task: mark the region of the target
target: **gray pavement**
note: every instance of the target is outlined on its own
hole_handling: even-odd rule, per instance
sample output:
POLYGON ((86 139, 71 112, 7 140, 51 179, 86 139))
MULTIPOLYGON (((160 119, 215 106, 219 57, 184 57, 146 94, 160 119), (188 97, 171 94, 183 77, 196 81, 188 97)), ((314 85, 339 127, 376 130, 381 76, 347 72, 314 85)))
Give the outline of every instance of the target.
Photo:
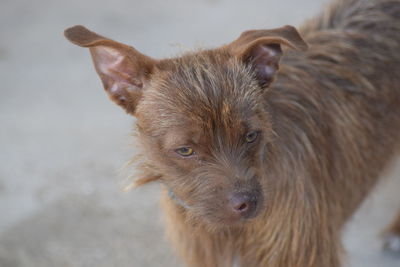
MULTIPOLYGON (((234 39, 244 30, 255 28, 270 28, 288 24, 298 25, 320 9, 324 1, 312 0, 257 0, 253 1, 225 0, 159 0, 71 1, 45 0, 38 1, 18 0, 1 0, 0 5, 0 243, 0 267, 23 267, 146 266, 180 266, 164 237, 162 226, 163 218, 158 207, 159 185, 151 185, 126 193, 121 190, 125 182, 120 172, 121 167, 135 152, 129 134, 134 120, 108 100, 92 67, 88 51, 72 45, 61 36, 64 28, 81 23, 102 34, 132 45, 142 52, 157 58, 171 56, 189 48, 203 46, 216 46, 234 39)), ((392 170, 348 226, 343 236, 348 253, 346 262, 353 267, 400 267, 400 257, 382 252, 379 234, 400 206, 400 161, 396 161, 392 170)))

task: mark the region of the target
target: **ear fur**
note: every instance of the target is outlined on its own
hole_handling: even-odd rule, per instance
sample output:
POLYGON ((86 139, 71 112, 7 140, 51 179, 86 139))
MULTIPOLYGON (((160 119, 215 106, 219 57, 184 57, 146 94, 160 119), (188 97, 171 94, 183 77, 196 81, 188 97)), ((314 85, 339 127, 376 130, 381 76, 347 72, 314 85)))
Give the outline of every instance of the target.
POLYGON ((129 114, 134 114, 136 106, 142 95, 142 91, 148 81, 156 63, 156 60, 142 54, 133 48, 124 44, 116 42, 95 33, 87 29, 84 26, 78 25, 65 30, 64 34, 67 39, 78 46, 89 48, 91 53, 95 68, 102 81, 104 88, 107 92, 110 98, 119 105, 123 107, 129 114))
POLYGON ((288 25, 280 28, 269 30, 252 30, 243 32, 239 38, 227 45, 228 48, 232 54, 245 63, 252 66, 261 85, 261 86, 266 87, 272 82, 274 77, 279 68, 279 63, 282 53, 281 45, 284 45, 295 50, 305 51, 309 48, 300 35, 294 27, 288 25))

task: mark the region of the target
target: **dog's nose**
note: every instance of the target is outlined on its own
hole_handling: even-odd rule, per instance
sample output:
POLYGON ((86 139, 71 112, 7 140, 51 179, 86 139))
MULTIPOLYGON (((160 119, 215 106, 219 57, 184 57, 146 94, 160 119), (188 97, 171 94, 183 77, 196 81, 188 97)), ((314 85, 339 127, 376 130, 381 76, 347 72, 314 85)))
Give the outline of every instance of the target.
POLYGON ((247 219, 255 216, 257 208, 257 199, 256 195, 249 192, 241 192, 237 193, 233 193, 230 199, 229 203, 231 208, 232 208, 233 212, 242 217, 247 219))

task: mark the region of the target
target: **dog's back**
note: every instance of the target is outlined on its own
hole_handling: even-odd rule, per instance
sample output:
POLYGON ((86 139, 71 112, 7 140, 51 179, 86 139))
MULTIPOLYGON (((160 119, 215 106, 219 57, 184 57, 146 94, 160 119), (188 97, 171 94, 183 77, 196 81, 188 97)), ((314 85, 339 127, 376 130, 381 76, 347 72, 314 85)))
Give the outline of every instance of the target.
MULTIPOLYGON (((343 68, 349 68, 349 71, 365 77, 365 83, 361 83, 362 91, 372 96, 373 92, 368 93, 368 89, 377 88, 381 88, 379 93, 392 93, 396 90, 400 90, 400 86, 395 86, 398 82, 399 77, 396 75, 399 71, 400 53, 398 53, 400 46, 400 1, 396 0, 337 0, 319 16, 305 24, 302 29, 303 35, 313 47, 313 57, 327 62, 338 63, 343 68)), ((353 89, 351 85, 344 84, 343 87, 350 91, 353 89)))
POLYGON ((308 159, 303 162, 310 170, 314 170, 314 166, 321 166, 315 172, 315 184, 323 184, 332 196, 321 196, 335 202, 328 204, 339 224, 343 223, 359 204, 362 199, 375 183, 381 172, 398 148, 400 133, 400 1, 389 1, 339 0, 319 16, 307 22, 300 30, 310 48, 306 53, 295 53, 289 50, 282 59, 281 70, 266 99, 273 111, 277 133, 287 154, 299 159, 308 159), (338 209, 334 207, 346 207, 346 209, 338 209))
MULTIPOLYGON (((376 93, 392 93, 400 89, 397 85, 400 60, 400 53, 398 53, 400 46, 400 1, 396 0, 337 0, 321 15, 306 23, 302 29, 304 36, 313 47, 310 52, 314 53, 310 59, 319 59, 323 62, 337 63, 342 68, 346 68, 355 75, 362 75, 366 81, 357 80, 356 84, 360 84, 358 89, 372 97, 376 93)), ((350 91, 355 90, 351 84, 345 83, 341 86, 350 91)))

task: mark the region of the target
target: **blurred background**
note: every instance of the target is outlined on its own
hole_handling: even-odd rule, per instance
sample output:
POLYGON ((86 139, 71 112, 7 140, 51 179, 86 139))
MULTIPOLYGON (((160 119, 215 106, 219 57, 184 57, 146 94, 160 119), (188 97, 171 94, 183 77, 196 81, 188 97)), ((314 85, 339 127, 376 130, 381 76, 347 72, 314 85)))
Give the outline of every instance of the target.
MULTIPOLYGON (((65 40, 62 34, 64 29, 76 24, 82 24, 101 34, 133 46, 142 52, 156 58, 169 57, 193 47, 214 47, 233 40, 244 30, 258 28, 271 28, 289 24, 298 26, 305 19, 317 13, 328 0, 255 0, 251 1, 233 0, 118 0, 111 1, 79 0, 59 1, 55 0, 0 0, 0 263, 1 267, 102 266, 161 266, 165 267, 180 266, 163 234, 163 218, 158 206, 160 187, 156 184, 147 186, 128 192, 121 192, 125 181, 118 171, 134 153, 135 147, 131 143, 130 133, 134 120, 109 101, 92 66, 88 51, 73 45, 65 40)), ((400 204, 398 195, 400 184, 400 160, 394 167, 346 228, 343 237, 348 250, 347 263, 353 267, 400 267, 400 258, 381 251, 380 231, 389 223, 400 204)))

